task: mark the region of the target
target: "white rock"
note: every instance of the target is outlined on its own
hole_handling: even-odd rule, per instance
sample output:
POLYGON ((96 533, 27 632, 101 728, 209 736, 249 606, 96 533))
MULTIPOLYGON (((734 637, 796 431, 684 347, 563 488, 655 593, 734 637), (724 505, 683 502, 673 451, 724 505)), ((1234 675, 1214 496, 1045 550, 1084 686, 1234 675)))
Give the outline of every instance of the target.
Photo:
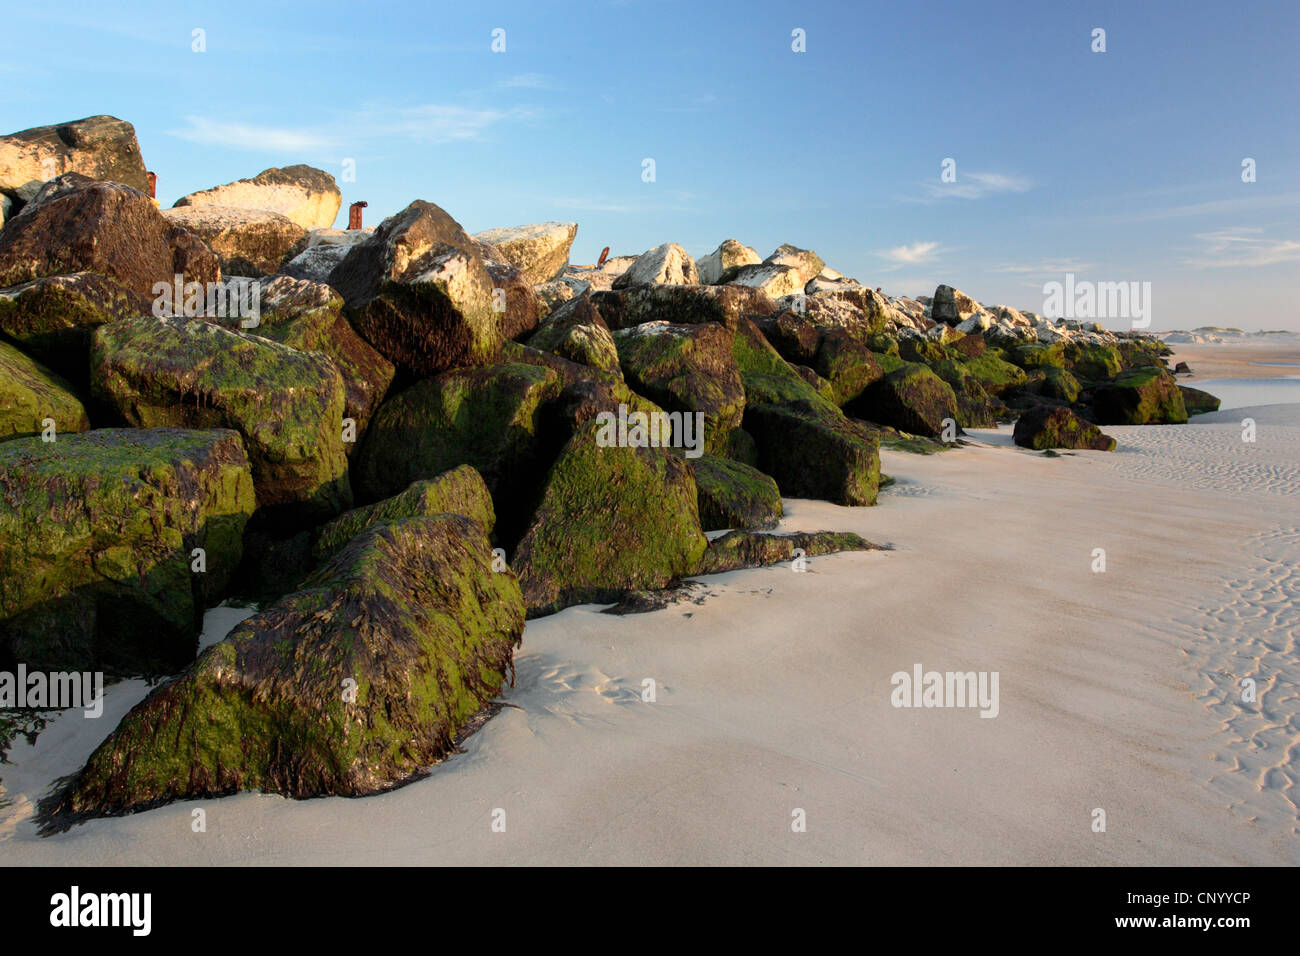
POLYGON ((729 268, 761 263, 761 259, 756 251, 733 238, 725 240, 715 251, 701 258, 697 262, 700 281, 706 284, 714 284, 718 282, 725 271, 729 268))
POLYGON ((531 283, 537 284, 547 282, 562 274, 568 266, 571 247, 578 229, 576 222, 546 222, 544 223, 492 229, 475 234, 472 238, 496 247, 504 261, 520 270, 531 283))
POLYGON ((613 288, 618 289, 641 285, 692 285, 700 283, 699 274, 694 261, 681 246, 675 243, 666 243, 649 250, 637 258, 628 269, 613 282, 613 288))
POLYGON ((251 179, 245 179, 190 194, 177 201, 175 206, 221 205, 278 212, 307 230, 332 227, 341 205, 341 194, 332 175, 316 168, 300 164, 283 168, 269 168, 251 179))
POLYGON ((764 263, 754 265, 742 266, 730 283, 759 289, 773 299, 798 293, 803 293, 805 283, 799 270, 790 266, 764 263))

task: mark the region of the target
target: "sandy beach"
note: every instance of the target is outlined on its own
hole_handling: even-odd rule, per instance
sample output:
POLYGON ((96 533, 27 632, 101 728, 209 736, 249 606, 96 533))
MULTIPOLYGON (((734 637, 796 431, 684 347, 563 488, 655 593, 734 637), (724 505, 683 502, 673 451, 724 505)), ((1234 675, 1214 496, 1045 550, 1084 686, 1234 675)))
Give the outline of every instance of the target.
POLYGON ((1281 405, 1203 415, 1187 426, 1113 427, 1118 451, 1065 453, 1055 459, 1013 447, 1008 428, 972 432, 970 446, 927 457, 885 451, 882 468, 898 480, 872 509, 790 499, 782 530, 848 529, 894 550, 816 557, 804 575, 782 566, 707 577, 689 599, 657 612, 619 617, 587 605, 528 623, 505 708, 426 778, 377 797, 299 801, 257 794, 179 803, 129 817, 95 820, 48 839, 36 836, 31 807, 54 778, 74 770, 145 690, 139 681, 110 687, 103 720, 64 715, 30 747, 18 741, 1 773, 7 806, 0 810, 0 862, 6 865, 133 864, 1288 864, 1300 863, 1300 679, 1297 565, 1300 557, 1300 405, 1281 405), (926 669, 999 673, 999 714, 983 720, 976 710, 891 707, 891 674, 926 669), (1258 441, 1242 442, 1240 420, 1247 413, 1258 422, 1258 441), (1241 678, 1257 681, 1258 703, 1239 701, 1241 678), (206 833, 192 832, 194 810, 206 812, 206 833), (1096 548, 1105 549, 1106 572, 1094 573, 1096 548), (805 811, 806 833, 791 830, 797 810, 805 811), (642 700, 645 679, 654 680, 655 702, 642 700), (1105 833, 1092 830, 1098 808, 1105 811, 1105 833))
POLYGON ((1214 379, 1251 379, 1273 376, 1300 375, 1300 334, 1276 335, 1277 341, 1245 341, 1228 344, 1170 343, 1173 353, 1168 359, 1171 369, 1179 362, 1187 362, 1192 374, 1179 377, 1184 384, 1195 385, 1197 380, 1214 379))

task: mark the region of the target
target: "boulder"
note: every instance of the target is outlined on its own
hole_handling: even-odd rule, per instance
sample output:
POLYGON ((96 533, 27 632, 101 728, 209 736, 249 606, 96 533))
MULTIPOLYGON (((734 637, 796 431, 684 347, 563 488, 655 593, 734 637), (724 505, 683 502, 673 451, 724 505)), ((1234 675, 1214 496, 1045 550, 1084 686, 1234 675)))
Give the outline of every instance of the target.
POLYGON ((775 479, 742 462, 707 454, 690 461, 697 485, 699 514, 702 528, 705 532, 729 529, 764 529, 776 527, 783 514, 780 492, 775 479))
POLYGON ((266 210, 205 204, 163 210, 162 214, 167 221, 183 226, 204 240, 221 259, 221 268, 224 275, 257 277, 278 272, 291 251, 307 234, 302 227, 285 216, 266 210))
POLYGON ((549 471, 539 507, 512 560, 530 616, 551 613, 574 604, 617 601, 625 591, 662 588, 695 569, 707 545, 699 520, 696 484, 690 464, 664 448, 601 445, 610 430, 594 420, 579 425, 549 471))
POLYGON ((150 302, 111 279, 88 271, 36 279, 8 289, 0 289, 0 332, 42 363, 70 380, 79 387, 87 385, 90 345, 96 328, 110 321, 146 314, 150 311, 150 302))
POLYGON ((798 275, 800 290, 823 271, 825 263, 815 252, 799 248, 789 244, 783 244, 763 261, 766 264, 793 268, 798 275))
POLYGON ((1017 419, 1012 438, 1018 446, 1040 450, 1060 448, 1073 449, 1113 450, 1117 444, 1113 438, 1105 435, 1094 425, 1084 420, 1069 408, 1040 405, 1026 411, 1017 419))
POLYGON ((731 269, 736 269, 742 266, 758 264, 762 261, 755 250, 744 245, 735 239, 727 239, 713 252, 697 260, 697 265, 700 281, 705 284, 712 285, 721 281, 723 274, 731 269))
POLYGON ((545 223, 493 229, 475 234, 473 238, 496 247, 506 262, 520 271, 529 284, 545 283, 562 274, 568 266, 571 247, 579 226, 573 222, 545 222, 545 223))
POLYGON ((860 506, 875 504, 880 480, 878 437, 859 424, 849 420, 832 405, 824 401, 795 400, 778 403, 753 404, 752 397, 745 410, 744 427, 757 444, 757 468, 775 479, 783 496, 820 499, 843 505, 860 506))
POLYGON ((745 402, 742 380, 733 355, 734 333, 723 326, 712 323, 697 325, 675 325, 664 322, 650 322, 631 329, 620 330, 614 337, 624 377, 630 387, 667 411, 704 414, 704 450, 714 455, 725 450, 730 431, 741 425, 745 402))
POLYGON ((1216 411, 1220 408, 1221 399, 1205 391, 1186 386, 1178 385, 1179 389, 1182 395, 1187 414, 1192 415, 1216 411))
POLYGON ((643 285, 699 285, 700 280, 694 260, 677 243, 666 243, 649 250, 637 258, 625 272, 614 280, 611 288, 620 289, 643 285))
POLYGON ((0 442, 43 433, 46 421, 53 421, 56 435, 86 431, 91 426, 85 409, 67 381, 40 365, 8 343, 0 340, 0 442))
POLYGON ((981 310, 981 306, 970 297, 950 286, 941 284, 936 289, 930 311, 930 317, 933 321, 955 326, 981 310))
POLYGON ((376 230, 374 226, 358 230, 319 229, 310 231, 289 252, 290 257, 281 270, 291 277, 319 282, 327 282, 332 272, 351 250, 353 246, 368 239, 376 230))
POLYGON ((506 341, 521 339, 537 327, 541 313, 540 303, 533 284, 520 269, 495 257, 496 250, 484 243, 479 243, 488 277, 492 284, 493 308, 497 315, 502 339, 506 341))
POLYGON ((1187 422, 1187 413, 1182 392, 1171 374, 1163 369, 1149 367, 1122 372, 1114 381, 1098 386, 1093 393, 1093 410, 1096 422, 1101 425, 1181 424, 1187 422))
POLYGON ((788 265, 763 263, 755 265, 746 265, 724 273, 722 281, 745 287, 757 289, 769 298, 776 299, 803 292, 805 282, 799 269, 788 265))
POLYGON ((614 340, 599 311, 593 306, 589 295, 585 293, 560 305, 534 333, 528 340, 529 347, 558 355, 570 361, 621 376, 618 352, 614 340))
POLYGON ((845 409, 849 414, 913 434, 937 438, 943 433, 945 419, 957 420, 957 402, 953 389, 925 365, 905 363, 902 367, 887 374, 845 409))
POLYGON ((35 437, 0 443, 0 599, 0 655, 39 669, 76 671, 101 667, 148 673, 171 670, 193 658, 203 607, 217 603, 241 558, 243 529, 255 506, 250 466, 238 434, 229 430, 104 429, 62 437, 49 444, 35 437), (194 570, 195 548, 203 548, 203 571, 194 570))
POLYGON ((14 286, 33 279, 60 274, 91 272, 110 277, 132 292, 152 302, 156 283, 172 285, 177 274, 187 282, 211 283, 220 279, 220 261, 202 240, 181 225, 168 222, 144 193, 116 183, 91 181, 72 173, 47 183, 39 194, 0 231, 0 287, 14 286))
POLYGON ((1072 345, 1065 347, 1066 366, 1081 379, 1092 381, 1105 381, 1113 378, 1119 374, 1123 367, 1119 352, 1115 348, 1099 345, 1072 345))
POLYGON ((979 381, 990 394, 996 395, 1024 385, 1026 381, 1026 374, 1022 369, 1002 358, 1002 353, 992 350, 975 357, 968 357, 960 362, 965 372, 979 381))
POLYGON ((134 129, 131 124, 111 116, 101 115, 65 123, 32 128, 0 137, 0 191, 16 198, 21 187, 68 173, 78 173, 91 179, 116 182, 146 193, 149 189, 148 178, 134 129))
POLYGON ((332 228, 343 200, 334 177, 328 173, 310 166, 298 164, 286 167, 266 169, 253 178, 240 180, 186 195, 174 203, 175 207, 212 205, 274 212, 286 217, 305 230, 332 228))
POLYGON ((893 317, 893 309, 883 295, 864 286, 854 286, 831 291, 823 291, 804 295, 801 303, 804 316, 815 325, 824 328, 838 328, 858 340, 865 343, 871 335, 884 332, 888 327, 893 317))
POLYGON ((241 435, 251 463, 259 506, 293 517, 327 518, 352 504, 342 432, 345 395, 343 380, 330 358, 318 352, 301 352, 266 338, 196 319, 141 317, 104 325, 96 332, 91 357, 92 395, 134 427, 231 428, 241 435))
POLYGON ((518 584, 510 573, 493 573, 491 551, 481 526, 462 515, 408 518, 368 529, 306 580, 301 589, 238 625, 227 638, 209 648, 179 676, 163 684, 132 709, 76 775, 42 807, 46 820, 124 813, 176 799, 210 797, 251 789, 299 798, 329 795, 361 796, 382 791, 410 779, 454 751, 459 736, 500 691, 522 633, 524 617, 518 584))
POLYGON ((478 248, 454 219, 434 204, 418 200, 394 216, 385 219, 373 235, 351 247, 347 255, 331 273, 328 283, 340 292, 352 313, 354 327, 371 345, 400 368, 420 378, 452 368, 488 364, 496 359, 503 341, 500 317, 493 309, 493 283, 478 248))
POLYGON ((495 525, 495 514, 490 492, 479 474, 471 466, 460 466, 434 478, 414 482, 396 496, 346 512, 318 529, 313 542, 312 551, 316 562, 325 561, 341 550, 353 539, 376 524, 388 524, 402 519, 441 514, 457 514, 473 519, 489 534, 495 525))
POLYGON ((373 419, 353 470, 353 480, 364 501, 393 496, 416 480, 432 478, 463 464, 476 468, 492 493, 502 534, 508 538, 518 533, 534 498, 547 458, 545 436, 540 428, 542 404, 559 395, 561 381, 556 371, 530 364, 509 364, 452 370, 421 381, 384 403, 373 419))
POLYGON ((1044 378, 1037 388, 1039 394, 1050 398, 1072 403, 1078 400, 1082 390, 1081 385, 1072 373, 1062 368, 1047 366, 1041 369, 1044 378))
MULTIPOLYGON (((785 361, 752 321, 742 318, 733 339, 733 357, 740 373, 747 405, 758 403, 778 403, 800 400, 823 406, 826 411, 838 412, 835 406, 791 364, 785 361)), ((813 378, 817 378, 816 373, 808 369, 813 378)))
POLYGON ((562 279, 558 279, 538 284, 533 287, 538 303, 538 320, 542 321, 565 302, 590 291, 588 284, 562 279))
POLYGON ((246 331, 303 351, 322 352, 330 358, 342 377, 345 390, 344 416, 355 421, 355 440, 344 444, 350 456, 359 445, 370 420, 387 393, 396 372, 392 363, 360 337, 342 313, 343 301, 332 288, 322 283, 279 275, 261 283, 259 323, 246 331))
POLYGON ((759 290, 733 285, 715 286, 693 285, 651 285, 616 291, 592 292, 592 300, 611 329, 630 328, 650 321, 665 321, 680 325, 713 322, 735 329, 744 315, 772 313, 773 307, 771 300, 759 290))
POLYGON ((876 550, 876 546, 852 532, 806 532, 787 534, 767 534, 736 530, 712 540, 694 573, 699 575, 712 574, 789 562, 795 557, 795 551, 800 550, 805 558, 846 551, 876 550))

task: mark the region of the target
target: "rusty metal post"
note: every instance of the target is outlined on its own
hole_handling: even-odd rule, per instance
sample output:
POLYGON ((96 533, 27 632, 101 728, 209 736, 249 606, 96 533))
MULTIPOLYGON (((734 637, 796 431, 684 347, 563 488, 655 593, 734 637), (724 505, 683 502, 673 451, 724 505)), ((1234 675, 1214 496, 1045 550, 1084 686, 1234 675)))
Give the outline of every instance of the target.
POLYGON ((363 228, 362 223, 362 209, 368 206, 368 202, 362 201, 351 203, 349 210, 349 219, 348 230, 359 230, 363 228))
POLYGON ((605 263, 610 251, 610 247, 605 247, 602 251, 595 267, 600 268, 605 263))
POLYGON ((146 174, 148 181, 150 194, 150 198, 156 199, 157 174, 149 170, 146 174))

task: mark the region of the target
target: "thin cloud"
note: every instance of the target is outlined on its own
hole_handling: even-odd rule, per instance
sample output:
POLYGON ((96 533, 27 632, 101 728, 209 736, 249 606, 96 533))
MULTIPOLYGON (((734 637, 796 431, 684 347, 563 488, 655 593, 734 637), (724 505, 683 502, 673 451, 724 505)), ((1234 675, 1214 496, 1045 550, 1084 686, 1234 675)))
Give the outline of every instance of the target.
POLYGON ((525 73, 504 78, 497 83, 498 88, 510 89, 560 90, 559 84, 550 76, 540 73, 525 73))
POLYGON ((961 199, 974 200, 993 195, 1026 192, 1033 188, 1033 182, 1027 178, 999 173, 987 172, 965 172, 958 169, 956 181, 951 183, 935 182, 922 183, 920 195, 900 197, 905 201, 922 202, 934 202, 950 199, 961 199))
POLYGON ((394 138, 432 144, 478 139, 491 129, 507 122, 533 118, 538 112, 527 109, 478 109, 442 104, 424 104, 411 107, 378 107, 345 113, 332 122, 298 126, 241 123, 195 115, 185 115, 185 127, 168 131, 174 136, 194 143, 255 151, 293 152, 355 149, 358 144, 369 141, 394 138))
POLYGON ((901 245, 877 254, 881 257, 900 266, 924 263, 931 260, 939 246, 938 242, 932 241, 930 242, 919 242, 909 245, 901 245))
POLYGON ((1194 268, 1255 268, 1300 260, 1300 241, 1268 238, 1258 235, 1262 229, 1237 228, 1208 233, 1198 234, 1194 237, 1203 243, 1204 248, 1200 254, 1184 260, 1182 264, 1194 268))
POLYGON ((1080 273, 1095 267, 1092 263, 1081 262, 1072 258, 1058 260, 1047 260, 1029 264, 1016 264, 993 267, 988 270, 993 273, 1039 275, 1062 275, 1067 272, 1080 273))

